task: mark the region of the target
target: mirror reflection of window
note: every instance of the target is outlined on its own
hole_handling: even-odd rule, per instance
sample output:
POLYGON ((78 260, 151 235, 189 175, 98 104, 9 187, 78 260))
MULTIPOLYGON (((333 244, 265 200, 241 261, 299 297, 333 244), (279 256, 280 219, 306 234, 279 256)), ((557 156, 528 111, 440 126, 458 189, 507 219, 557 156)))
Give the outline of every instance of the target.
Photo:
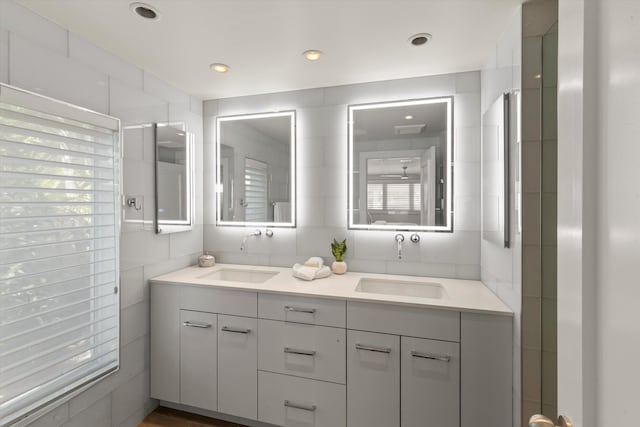
POLYGON ((420 100, 350 106, 350 228, 394 228, 424 230, 451 230, 451 173, 450 168, 452 149, 452 98, 438 98, 420 100))
POLYGON ((249 158, 245 158, 244 176, 245 196, 242 200, 242 205, 244 208, 244 213, 245 221, 256 222, 266 222, 268 219, 267 210, 268 200, 268 167, 267 163, 255 160, 249 158))

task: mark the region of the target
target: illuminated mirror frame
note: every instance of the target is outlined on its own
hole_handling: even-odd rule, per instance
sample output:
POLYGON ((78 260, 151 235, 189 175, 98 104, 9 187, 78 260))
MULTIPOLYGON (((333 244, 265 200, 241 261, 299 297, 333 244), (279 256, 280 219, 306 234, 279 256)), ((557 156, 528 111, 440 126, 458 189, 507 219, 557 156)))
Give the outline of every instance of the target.
POLYGON ((348 106, 348 229, 375 230, 420 231, 429 231, 452 232, 453 228, 453 163, 452 159, 453 149, 453 97, 445 97, 400 101, 352 105, 348 106), (444 211, 445 224, 441 226, 406 225, 360 224, 355 222, 356 211, 354 205, 354 182, 353 151, 354 145, 354 113, 358 111, 387 108, 432 104, 441 103, 446 105, 447 126, 446 155, 445 163, 446 169, 446 195, 444 211))
POLYGON ((216 176, 215 180, 216 202, 216 225, 221 226, 276 227, 288 227, 292 228, 296 227, 296 111, 284 111, 279 112, 251 114, 219 117, 216 118, 216 176), (289 194, 291 206, 291 222, 266 222, 228 221, 220 219, 222 204, 222 199, 221 195, 223 190, 221 183, 221 124, 225 122, 265 118, 271 117, 289 117, 290 121, 290 184, 289 194))
POLYGON ((188 231, 192 230, 193 226, 194 176, 195 165, 194 158, 194 134, 186 129, 185 123, 152 123, 154 138, 154 179, 155 199, 154 222, 155 230, 157 234, 164 234, 188 231), (172 127, 185 132, 186 180, 185 184, 186 192, 186 219, 182 220, 175 220, 160 219, 158 210, 159 206, 159 191, 158 187, 159 183, 159 152, 158 127, 172 127))

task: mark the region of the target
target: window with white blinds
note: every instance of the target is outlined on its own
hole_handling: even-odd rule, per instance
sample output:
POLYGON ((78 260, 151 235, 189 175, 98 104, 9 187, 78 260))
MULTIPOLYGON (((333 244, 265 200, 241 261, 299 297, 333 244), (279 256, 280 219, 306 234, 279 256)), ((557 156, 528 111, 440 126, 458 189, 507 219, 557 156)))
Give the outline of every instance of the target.
POLYGON ((390 211, 420 211, 421 207, 421 184, 408 182, 404 183, 377 183, 367 183, 367 206, 368 210, 390 211))
POLYGON ((116 370, 119 362, 119 323, 118 270, 120 145, 119 120, 0 84, 0 425, 7 425, 38 412, 67 398, 88 384, 116 370))
POLYGON ((245 221, 259 222, 263 222, 267 221, 267 214, 268 184, 267 180, 268 176, 268 166, 266 163, 248 158, 245 158, 245 197, 244 201, 245 213, 245 221))

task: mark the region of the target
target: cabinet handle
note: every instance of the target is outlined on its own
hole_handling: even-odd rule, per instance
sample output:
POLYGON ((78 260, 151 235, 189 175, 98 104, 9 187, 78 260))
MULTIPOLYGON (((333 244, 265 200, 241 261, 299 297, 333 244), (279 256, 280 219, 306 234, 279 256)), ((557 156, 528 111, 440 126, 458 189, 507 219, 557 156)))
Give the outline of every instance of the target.
POLYGON ((392 350, 391 348, 386 347, 382 347, 372 346, 360 344, 356 344, 355 347, 356 349, 375 352, 390 354, 392 350))
POLYGON ((304 308, 292 306, 285 306, 284 309, 286 311, 293 312, 297 312, 310 314, 314 314, 316 313, 316 309, 312 308, 304 308))
POLYGON ((316 405, 308 405, 296 403, 287 400, 284 401, 284 406, 287 407, 313 412, 316 410, 316 405))
POLYGON ((235 333, 246 334, 250 333, 251 331, 251 329, 245 328, 236 328, 227 326, 223 326, 221 329, 222 331, 235 333))
POLYGON ((412 350, 410 353, 412 357, 427 359, 441 361, 446 362, 450 362, 451 356, 433 354, 427 353, 423 353, 412 350))
POLYGON ((315 356, 316 352, 315 350, 306 350, 298 349, 287 347, 284 348, 284 353, 294 354, 311 356, 315 356))
POLYGON ((183 322, 183 325, 188 327, 205 328, 211 328, 212 326, 212 324, 202 322, 192 321, 187 321, 183 322))

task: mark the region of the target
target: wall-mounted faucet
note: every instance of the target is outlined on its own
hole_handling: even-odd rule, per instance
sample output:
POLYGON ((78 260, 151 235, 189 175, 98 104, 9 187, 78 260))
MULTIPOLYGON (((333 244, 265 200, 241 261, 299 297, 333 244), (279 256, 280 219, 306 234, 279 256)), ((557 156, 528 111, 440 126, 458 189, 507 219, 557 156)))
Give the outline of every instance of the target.
POLYGON ((397 243, 397 253, 398 259, 402 259, 402 243, 405 239, 404 235, 402 234, 396 234, 395 237, 395 239, 397 243))
POLYGON ((247 241, 248 238, 253 236, 258 237, 260 237, 262 233, 261 230, 257 229, 255 231, 244 236, 240 248, 241 251, 245 251, 245 249, 247 241))

